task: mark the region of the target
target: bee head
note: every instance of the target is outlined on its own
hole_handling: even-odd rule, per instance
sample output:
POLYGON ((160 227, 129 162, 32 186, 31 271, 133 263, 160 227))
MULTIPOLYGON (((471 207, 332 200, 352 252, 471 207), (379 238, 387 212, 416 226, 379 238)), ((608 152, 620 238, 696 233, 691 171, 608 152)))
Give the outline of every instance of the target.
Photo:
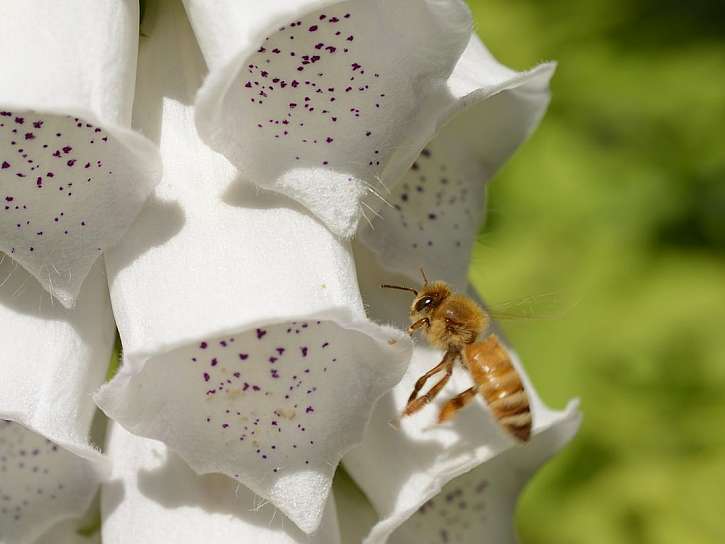
POLYGON ((441 281, 429 282, 422 269, 420 270, 424 280, 424 285, 419 291, 409 287, 390 285, 382 285, 383 288, 389 288, 409 291, 414 293, 415 297, 411 305, 410 313, 411 323, 423 318, 429 316, 431 312, 441 304, 451 293, 450 289, 446 283, 441 281))
POLYGON ((411 320, 415 321, 428 315, 442 303, 452 293, 445 282, 440 281, 436 281, 423 286, 417 294, 411 306, 410 314, 411 320))

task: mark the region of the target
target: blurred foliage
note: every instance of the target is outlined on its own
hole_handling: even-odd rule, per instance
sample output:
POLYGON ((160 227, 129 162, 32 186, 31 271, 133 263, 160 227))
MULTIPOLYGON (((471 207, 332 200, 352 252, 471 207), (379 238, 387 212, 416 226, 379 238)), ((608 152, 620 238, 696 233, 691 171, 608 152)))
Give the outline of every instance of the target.
POLYGON ((540 128, 490 185, 490 216, 475 252, 470 278, 491 302, 553 292, 559 297, 564 317, 508 323, 504 327, 525 362, 538 391, 549 404, 561 407, 569 397, 580 396, 585 420, 575 441, 541 471, 522 496, 517 521, 523 544, 712 544, 725 542, 725 306, 725 46, 725 3, 716 1, 646 0, 470 0, 479 34, 499 60, 521 70, 548 58, 560 62, 552 84, 552 105, 540 128))

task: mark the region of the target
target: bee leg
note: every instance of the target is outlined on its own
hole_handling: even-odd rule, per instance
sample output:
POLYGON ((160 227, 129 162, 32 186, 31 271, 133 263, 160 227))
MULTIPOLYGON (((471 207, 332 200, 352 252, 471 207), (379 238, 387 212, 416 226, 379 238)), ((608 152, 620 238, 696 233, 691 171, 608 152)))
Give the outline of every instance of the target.
POLYGON ((423 326, 430 327, 430 320, 427 318, 422 318, 409 326, 408 330, 408 334, 412 336, 418 328, 422 327, 423 326))
POLYGON ((434 398, 443 388, 451 377, 453 370, 453 365, 458 352, 448 351, 440 366, 445 364, 445 375, 435 384, 431 388, 427 393, 418 398, 414 398, 409 401, 403 413, 403 416, 408 416, 420 410, 434 398))
POLYGON ((415 384, 412 392, 409 397, 408 402, 409 403, 416 399, 419 392, 422 389, 429 378, 442 370, 443 370, 448 363, 445 356, 444 359, 436 366, 428 371, 417 380, 415 384))
POLYGON ((438 423, 442 423, 451 419, 455 414, 472 400, 473 400, 478 392, 478 386, 473 386, 454 397, 444 404, 439 414, 438 423))

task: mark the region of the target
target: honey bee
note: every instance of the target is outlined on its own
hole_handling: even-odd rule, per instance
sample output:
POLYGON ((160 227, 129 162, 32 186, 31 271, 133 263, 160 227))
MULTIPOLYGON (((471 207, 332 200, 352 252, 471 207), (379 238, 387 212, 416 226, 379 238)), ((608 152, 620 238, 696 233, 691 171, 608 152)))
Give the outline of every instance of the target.
POLYGON ((410 336, 422 329, 429 344, 445 351, 442 361, 417 380, 402 415, 407 416, 417 412, 432 400, 444 387, 452 375, 455 362, 459 359, 472 377, 475 385, 447 401, 441 409, 438 418, 439 423, 449 420, 480 393, 497 420, 510 435, 523 442, 529 441, 532 427, 532 418, 528 396, 520 377, 498 337, 490 330, 491 316, 468 296, 453 292, 447 284, 441 281, 429 282, 421 268, 424 284, 421 289, 384 284, 380 287, 412 292, 415 296, 410 311, 411 324, 408 329, 410 336), (443 371, 443 377, 424 394, 418 396, 428 379, 443 371), (476 341, 484 333, 483 339, 476 341))

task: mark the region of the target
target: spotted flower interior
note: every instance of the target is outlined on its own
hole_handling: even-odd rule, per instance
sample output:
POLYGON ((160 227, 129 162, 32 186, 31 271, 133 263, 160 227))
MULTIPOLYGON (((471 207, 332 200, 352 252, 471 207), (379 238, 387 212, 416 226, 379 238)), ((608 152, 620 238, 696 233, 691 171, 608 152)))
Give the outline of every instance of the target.
POLYGON ((85 511, 97 489, 98 478, 87 461, 17 423, 7 420, 0 420, 0 539, 4 542, 32 542, 53 525, 61 520, 78 516, 85 511))
POLYGON ((338 2, 291 19, 278 2, 270 4, 270 21, 279 21, 263 37, 247 36, 244 47, 238 47, 239 37, 226 48, 226 56, 236 54, 234 61, 217 70, 215 59, 223 54, 206 42, 203 10, 196 1, 186 3, 212 73, 201 93, 197 118, 200 134, 211 146, 225 154, 251 181, 298 199, 337 234, 351 237, 363 216, 371 217, 379 203, 375 198, 411 163, 422 146, 421 135, 431 135, 448 93, 442 84, 465 45, 470 29, 469 13, 460 2, 438 2, 404 0, 396 3, 376 2, 338 2), (417 28, 416 32, 400 33, 400 27, 417 28), (362 199, 372 195, 372 205, 362 199))
POLYGON ((420 280, 419 268, 424 266, 429 277, 446 281, 461 289, 465 287, 472 248, 484 220, 486 183, 537 125, 548 103, 548 81, 553 72, 554 64, 542 64, 527 72, 517 73, 499 64, 489 53, 477 37, 473 36, 447 82, 453 101, 446 113, 446 123, 422 151, 410 168, 385 196, 387 205, 381 207, 370 223, 362 223, 359 235, 360 241, 373 251, 385 269, 406 275, 409 280, 420 280))
POLYGON ((399 529, 390 537, 389 544, 469 544, 480 543, 483 534, 490 543, 511 544, 516 542, 513 525, 515 503, 518 493, 516 484, 519 480, 518 475, 503 464, 499 458, 479 469, 469 472, 449 482, 436 497, 429 500, 399 529))
POLYGON ((306 531, 313 531, 319 522, 336 465, 343 452, 361 439, 367 407, 383 393, 385 385, 376 369, 377 362, 387 357, 383 338, 378 345, 366 334, 344 329, 332 321, 304 320, 257 328, 241 334, 206 339, 193 346, 182 348, 149 360, 138 374, 131 376, 121 374, 102 391, 99 400, 103 409, 139 434, 163 440, 200 473, 221 472, 238 480, 262 496, 268 498, 306 531))
POLYGON ((62 305, 72 308, 91 267, 101 254, 119 240, 136 217, 161 171, 156 149, 143 137, 129 129, 138 38, 138 2, 123 2, 123 9, 117 3, 101 1, 88 4, 71 0, 71 4, 50 3, 30 4, 16 0, 7 0, 0 11, 0 159, 0 250, 22 265, 62 305))
POLYGON ((250 139, 263 140, 272 145, 280 158, 293 158, 303 166, 315 168, 326 166, 347 168, 350 163, 363 163, 371 170, 380 165, 380 150, 364 141, 375 141, 372 130, 389 130, 382 122, 386 115, 386 84, 374 67, 377 59, 365 50, 369 45, 355 43, 356 29, 367 21, 359 21, 360 14, 353 18, 348 4, 331 8, 328 12, 309 16, 279 28, 276 33, 265 38, 264 43, 249 60, 237 93, 227 95, 230 101, 248 103, 242 114, 259 129, 250 139), (346 144, 351 148, 344 154, 336 148, 346 144))
POLYGON ((416 281, 420 280, 419 268, 424 265, 429 277, 448 281, 455 285, 465 285, 466 274, 472 248, 485 213, 484 203, 485 197, 484 172, 482 167, 473 160, 458 140, 443 134, 429 144, 389 195, 390 206, 383 206, 371 224, 362 226, 361 241, 379 252, 379 257, 390 269, 412 276, 416 281))
POLYGON ((114 202, 128 202, 142 198, 131 181, 143 177, 134 157, 114 138, 97 126, 77 117, 46 115, 28 111, 0 111, 0 249, 24 266, 53 295, 65 305, 71 304, 93 263, 103 251, 120 237, 128 221, 128 215, 112 206, 114 202))
POLYGON ((515 449, 507 454, 498 456, 472 470, 464 473, 446 483, 437 494, 419 507, 412 516, 393 533, 387 541, 391 544, 444 543, 467 544, 480 543, 483 535, 486 542, 512 544, 518 542, 514 525, 515 512, 519 494, 535 471, 552 456, 554 452, 573 437, 581 420, 577 413, 570 413, 536 436, 528 447, 515 449))

